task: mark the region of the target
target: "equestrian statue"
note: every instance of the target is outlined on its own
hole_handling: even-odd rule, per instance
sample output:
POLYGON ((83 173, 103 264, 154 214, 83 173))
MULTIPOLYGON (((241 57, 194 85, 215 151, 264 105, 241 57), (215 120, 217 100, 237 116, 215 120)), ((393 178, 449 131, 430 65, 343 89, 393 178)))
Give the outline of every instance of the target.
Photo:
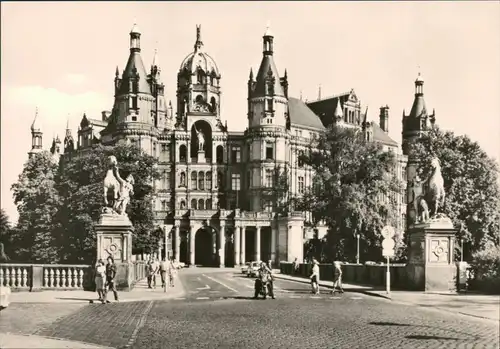
POLYGON ((119 173, 117 158, 113 155, 108 157, 108 169, 103 183, 105 208, 104 206, 103 211, 105 213, 111 213, 121 215, 126 215, 126 208, 130 200, 130 195, 133 195, 134 177, 130 174, 124 179, 122 179, 119 173), (111 204, 109 199, 109 198, 111 198, 111 204))
POLYGON ((425 180, 421 180, 418 175, 416 177, 414 181, 412 190, 413 198, 413 204, 416 215, 416 219, 415 223, 423 223, 431 219, 435 219, 439 218, 438 214, 438 210, 443 208, 445 200, 444 180, 442 176, 440 163, 438 157, 433 157, 430 162, 430 174, 425 180))

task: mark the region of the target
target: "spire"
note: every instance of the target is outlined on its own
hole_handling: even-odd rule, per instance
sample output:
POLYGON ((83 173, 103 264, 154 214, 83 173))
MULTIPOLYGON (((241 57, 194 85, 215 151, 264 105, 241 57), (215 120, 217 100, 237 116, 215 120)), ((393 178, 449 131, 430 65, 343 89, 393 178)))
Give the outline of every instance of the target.
POLYGON ((253 81, 253 69, 252 68, 250 69, 249 80, 253 81))
POLYGON ((301 102, 303 99, 302 94, 302 90, 300 90, 300 98, 301 102))
POLYGON ((158 50, 159 49, 155 48, 154 53, 152 64, 152 67, 159 67, 159 63, 158 50))
POLYGON ((335 110, 334 117, 337 121, 342 120, 344 116, 343 113, 342 108, 340 102, 340 98, 337 98, 337 105, 335 110))
POLYGON ((31 126, 31 131, 34 132, 40 132, 40 129, 38 117, 38 107, 36 107, 35 116, 33 122, 31 126))
POLYGON ((266 30, 264 34, 264 37, 273 37, 272 30, 271 32, 270 26, 270 22, 268 19, 266 26, 266 30))
POLYGON ((195 52, 200 51, 203 45, 203 43, 201 37, 201 23, 200 25, 196 25, 196 41, 194 47, 195 52))
POLYGON ((263 52, 264 56, 272 56, 273 54, 273 39, 274 37, 270 29, 270 25, 268 21, 266 31, 263 37, 263 52))
POLYGON ((65 135, 65 139, 69 139, 68 138, 72 137, 71 132, 71 130, 69 126, 69 113, 67 119, 66 131, 65 135))
POLYGON ((119 69, 117 64, 115 72, 115 78, 119 78, 119 69))
POLYGON ((321 100, 321 84, 319 84, 318 96, 318 100, 321 100))
POLYGON ((422 79, 420 69, 419 70, 418 75, 416 80, 415 81, 415 95, 422 95, 423 97, 423 88, 424 80, 422 79))
POLYGON ((287 69, 285 69, 284 76, 285 80, 287 77, 287 69))
POLYGON ((141 34, 139 29, 135 21, 134 20, 134 24, 130 33, 130 48, 131 52, 140 52, 140 38, 141 34))

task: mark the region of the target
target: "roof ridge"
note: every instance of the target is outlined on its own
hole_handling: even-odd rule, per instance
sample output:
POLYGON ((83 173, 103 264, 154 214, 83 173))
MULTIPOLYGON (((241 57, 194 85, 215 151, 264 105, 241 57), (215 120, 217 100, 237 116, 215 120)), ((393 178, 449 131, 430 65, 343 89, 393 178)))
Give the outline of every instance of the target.
POLYGON ((318 99, 311 101, 306 102, 308 103, 313 103, 321 101, 329 100, 330 99, 337 98, 343 96, 352 94, 351 93, 351 91, 347 92, 345 92, 338 94, 337 94, 322 98, 318 98, 318 99))

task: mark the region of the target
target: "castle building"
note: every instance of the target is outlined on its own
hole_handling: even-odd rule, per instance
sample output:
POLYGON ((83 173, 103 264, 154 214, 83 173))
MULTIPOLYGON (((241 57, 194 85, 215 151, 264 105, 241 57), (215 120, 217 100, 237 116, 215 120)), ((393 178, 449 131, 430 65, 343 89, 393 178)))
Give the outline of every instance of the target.
MULTIPOLYGON (((389 106, 380 108, 380 125, 367 121, 367 111, 361 113, 361 102, 353 91, 307 103, 289 95, 287 70, 281 77, 274 60, 274 36, 268 27, 262 38, 263 49, 261 63, 255 76, 251 68, 248 83, 247 113, 248 125, 244 132, 230 132, 221 117, 222 76, 214 58, 207 53, 201 34, 201 26, 197 26, 193 51, 184 58, 177 73, 176 113, 171 101, 167 101, 157 51, 148 73, 141 57, 141 32, 135 24, 130 33, 130 51, 128 61, 122 73, 116 68, 114 83, 114 103, 111 111, 103 111, 99 119, 89 118, 84 114, 78 129, 78 138, 76 147, 68 126, 64 143, 64 156, 92 150, 94 144, 112 145, 121 142, 135 144, 147 153, 157 158, 161 179, 154 183, 155 192, 153 202, 156 222, 165 232, 168 238, 166 248, 168 255, 188 264, 231 266, 254 260, 271 260, 275 263, 303 258, 303 244, 307 231, 304 222, 311 219, 307 213, 293 211, 278 215, 275 187, 276 171, 288 171, 290 196, 300 196, 312 183, 314 171, 298 161, 300 154, 308 149, 313 139, 333 123, 362 128, 368 140, 382 143, 387 150, 398 154, 397 176, 404 177, 406 157, 400 153, 398 144, 388 136, 389 106)), ((39 150, 38 132, 32 127, 34 152, 39 150)), ((399 201, 402 220, 407 209, 401 194, 399 201)), ((61 151, 58 138, 53 141, 53 153, 61 151)))

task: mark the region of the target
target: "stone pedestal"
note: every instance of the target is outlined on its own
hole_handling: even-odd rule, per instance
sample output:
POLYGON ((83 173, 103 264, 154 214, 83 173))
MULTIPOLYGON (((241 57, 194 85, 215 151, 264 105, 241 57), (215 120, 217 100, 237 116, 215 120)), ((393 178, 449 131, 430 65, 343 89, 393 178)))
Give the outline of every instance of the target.
POLYGON ((280 217, 277 222, 276 227, 276 244, 277 252, 276 250, 277 265, 282 262, 291 262, 297 257, 299 261, 303 261, 303 251, 304 247, 303 231, 304 219, 302 215, 293 215, 295 216, 280 217))
POLYGON ((101 214, 98 222, 95 227, 97 238, 97 258, 106 261, 107 256, 113 256, 117 269, 117 277, 116 275, 117 287, 120 290, 129 290, 132 288, 135 278, 133 274, 134 272, 132 261, 132 237, 133 227, 128 217, 116 214, 101 214))
POLYGON ((206 162, 205 153, 204 151, 198 151, 197 162, 200 163, 204 163, 206 162))
POLYGON ((455 230, 450 219, 446 217, 428 220, 426 223, 415 225, 409 229, 409 260, 407 265, 408 285, 411 289, 428 292, 456 292, 456 279, 457 269, 454 262, 455 230))

